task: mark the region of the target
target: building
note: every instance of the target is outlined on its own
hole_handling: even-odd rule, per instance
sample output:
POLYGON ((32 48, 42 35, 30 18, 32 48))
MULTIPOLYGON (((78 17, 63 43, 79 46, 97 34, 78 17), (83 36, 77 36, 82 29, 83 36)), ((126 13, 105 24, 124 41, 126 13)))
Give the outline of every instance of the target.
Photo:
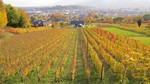
POLYGON ((51 21, 37 20, 39 21, 31 21, 31 23, 35 26, 51 26, 52 25, 51 21))
POLYGON ((77 28, 81 27, 84 28, 85 22, 80 20, 81 21, 72 21, 70 22, 71 26, 71 28, 77 28))

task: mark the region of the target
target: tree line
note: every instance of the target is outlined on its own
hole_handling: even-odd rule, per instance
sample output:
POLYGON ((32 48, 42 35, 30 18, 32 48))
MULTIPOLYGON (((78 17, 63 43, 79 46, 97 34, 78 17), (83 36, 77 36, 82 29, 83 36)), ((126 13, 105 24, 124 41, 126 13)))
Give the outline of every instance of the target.
POLYGON ((16 8, 12 6, 9 4, 8 5, 4 4, 2 0, 0 0, 0 28, 3 28, 7 26, 9 27, 13 27, 18 28, 16 27, 21 27, 25 28, 26 27, 30 27, 31 26, 29 17, 27 13, 23 10, 19 8, 16 8))

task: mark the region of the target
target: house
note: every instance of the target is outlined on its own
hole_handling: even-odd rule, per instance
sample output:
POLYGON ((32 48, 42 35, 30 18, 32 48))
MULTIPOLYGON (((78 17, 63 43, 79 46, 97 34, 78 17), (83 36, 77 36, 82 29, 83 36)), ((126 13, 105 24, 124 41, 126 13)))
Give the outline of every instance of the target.
POLYGON ((82 27, 84 28, 85 22, 81 20, 79 21, 72 21, 70 22, 71 26, 71 28, 75 28, 82 27))
POLYGON ((31 23, 35 26, 51 26, 52 25, 51 21, 37 20, 39 21, 31 21, 31 23))
POLYGON ((35 23, 39 25, 37 26, 44 26, 44 22, 46 21, 43 20, 39 20, 35 23))
POLYGON ((50 21, 44 21, 43 24, 43 26, 52 26, 52 22, 50 21))

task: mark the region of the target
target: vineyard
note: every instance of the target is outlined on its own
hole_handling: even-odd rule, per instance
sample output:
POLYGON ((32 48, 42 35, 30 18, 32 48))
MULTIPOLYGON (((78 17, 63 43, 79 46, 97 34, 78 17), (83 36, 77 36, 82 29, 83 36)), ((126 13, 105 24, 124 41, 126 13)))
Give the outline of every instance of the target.
POLYGON ((27 33, 39 31, 42 31, 50 29, 51 28, 40 27, 42 28, 38 27, 40 28, 10 28, 6 29, 6 31, 12 33, 16 34, 27 33))
POLYGON ((48 29, 44 31, 27 33, 13 35, 11 38, 4 41, 0 44, 0 84, 14 84, 18 83, 33 84, 41 83, 42 84, 55 84, 53 83, 68 84, 72 83, 79 84, 142 84, 142 83, 146 84, 150 83, 150 45, 145 45, 136 40, 130 38, 117 35, 106 31, 100 28, 78 29, 62 28, 64 29, 48 29))

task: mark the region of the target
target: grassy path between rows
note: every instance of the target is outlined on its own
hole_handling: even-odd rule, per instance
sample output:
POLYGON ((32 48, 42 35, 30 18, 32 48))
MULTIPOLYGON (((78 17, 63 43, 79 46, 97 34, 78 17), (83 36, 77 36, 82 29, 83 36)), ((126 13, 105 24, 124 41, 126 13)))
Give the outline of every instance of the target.
POLYGON ((120 29, 119 28, 115 28, 111 27, 113 28, 103 28, 103 30, 105 30, 119 35, 128 37, 138 40, 143 43, 149 45, 150 45, 150 37, 146 35, 142 34, 141 34, 134 32, 129 31, 120 29))

